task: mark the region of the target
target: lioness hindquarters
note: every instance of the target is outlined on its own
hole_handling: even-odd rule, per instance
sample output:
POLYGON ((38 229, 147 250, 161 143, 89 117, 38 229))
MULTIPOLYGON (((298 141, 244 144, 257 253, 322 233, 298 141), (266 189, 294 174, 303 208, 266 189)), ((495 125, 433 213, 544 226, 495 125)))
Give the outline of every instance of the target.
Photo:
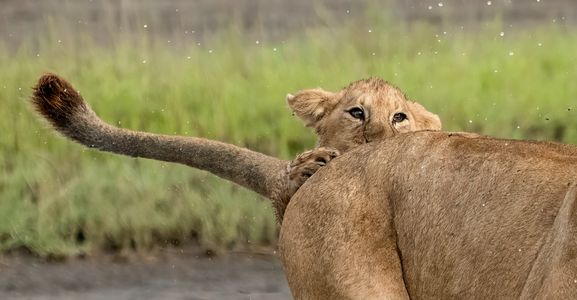
POLYGON ((339 297, 357 296, 359 291, 366 292, 361 298, 371 298, 390 281, 381 281, 372 291, 358 283, 367 281, 366 274, 380 274, 379 270, 401 269, 392 259, 402 259, 402 282, 413 299, 477 298, 482 299, 536 298, 577 299, 577 188, 571 184, 577 180, 577 158, 553 144, 505 140, 442 132, 416 132, 396 136, 388 140, 369 144, 344 154, 320 171, 296 193, 287 209, 281 233, 280 248, 291 290, 303 298, 324 295, 339 297))
POLYGON ((366 155, 355 150, 353 155, 346 153, 321 169, 302 186, 293 197, 287 208, 281 230, 279 241, 279 250, 285 273, 295 299, 409 299, 403 281, 400 262, 395 243, 395 232, 392 226, 392 219, 385 201, 370 196, 371 190, 365 187, 372 185, 379 185, 381 178, 365 178, 364 166, 371 164, 366 155), (342 160, 346 160, 346 165, 341 164, 342 160))

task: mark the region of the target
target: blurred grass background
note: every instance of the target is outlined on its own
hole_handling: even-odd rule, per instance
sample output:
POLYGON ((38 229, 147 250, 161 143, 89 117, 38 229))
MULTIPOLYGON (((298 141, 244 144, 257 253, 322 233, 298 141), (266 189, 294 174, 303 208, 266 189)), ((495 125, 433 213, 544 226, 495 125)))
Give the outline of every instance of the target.
POLYGON ((68 23, 47 19, 48 34, 39 39, 24 40, 17 48, 5 43, 0 44, 0 209, 0 251, 27 250, 41 256, 63 256, 111 251, 146 251, 156 247, 194 242, 206 249, 218 250, 245 249, 274 245, 278 231, 269 203, 255 194, 205 173, 181 166, 123 157, 91 151, 57 136, 31 110, 28 99, 36 79, 44 72, 55 72, 70 80, 103 119, 123 127, 159 133, 200 136, 228 142, 287 159, 314 146, 315 136, 292 115, 284 101, 286 93, 319 86, 335 91, 352 81, 377 75, 399 86, 411 98, 441 116, 446 130, 472 131, 501 137, 554 140, 577 144, 577 31, 552 24, 512 29, 497 19, 474 30, 464 30, 457 26, 441 28, 424 23, 399 24, 374 6, 360 16, 342 19, 318 10, 324 24, 278 39, 258 39, 235 23, 210 33, 199 42, 153 37, 148 33, 154 26, 144 26, 135 34, 109 33, 111 42, 104 45, 89 36, 75 34, 68 23))

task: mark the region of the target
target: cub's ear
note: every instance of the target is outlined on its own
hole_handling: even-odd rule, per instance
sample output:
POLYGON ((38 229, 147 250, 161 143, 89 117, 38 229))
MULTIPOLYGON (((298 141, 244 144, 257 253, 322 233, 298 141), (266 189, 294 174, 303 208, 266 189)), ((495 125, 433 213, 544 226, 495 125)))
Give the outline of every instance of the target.
POLYGON ((414 121, 415 130, 441 130, 442 125, 440 119, 437 115, 430 112, 424 108, 421 104, 411 101, 407 101, 409 107, 414 121))
POLYGON ((286 95, 287 102, 293 113, 303 120, 306 126, 313 127, 324 115, 332 110, 337 102, 337 100, 334 93, 319 89, 309 89, 300 91, 296 95, 288 94, 286 95))

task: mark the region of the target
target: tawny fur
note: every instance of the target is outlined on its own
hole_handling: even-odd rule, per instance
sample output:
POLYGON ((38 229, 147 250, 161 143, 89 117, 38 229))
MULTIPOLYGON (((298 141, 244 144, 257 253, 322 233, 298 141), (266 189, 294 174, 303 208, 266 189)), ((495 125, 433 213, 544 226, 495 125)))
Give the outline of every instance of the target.
POLYGON ((281 259, 293 296, 298 299, 536 299, 577 299, 577 147, 554 143, 497 139, 470 134, 423 131, 396 135, 391 138, 361 146, 342 155, 320 170, 303 185, 292 198, 285 213, 279 244, 281 259))
POLYGON ((54 74, 46 74, 40 78, 34 90, 32 101, 35 107, 53 126, 57 130, 67 137, 89 147, 125 155, 179 163, 207 171, 243 186, 273 200, 277 218, 281 221, 286 206, 294 192, 315 172, 339 154, 371 140, 387 138, 397 133, 409 130, 440 129, 440 122, 437 116, 427 111, 421 106, 408 100, 398 89, 380 79, 374 78, 358 81, 338 92, 334 93, 318 89, 301 91, 295 96, 288 97, 289 106, 297 115, 310 125, 314 126, 319 137, 319 148, 303 153, 291 162, 278 159, 228 144, 200 138, 160 135, 117 128, 102 121, 92 110, 71 84, 54 74), (368 115, 364 121, 354 120, 346 110, 354 106, 362 107, 368 115), (391 118, 393 114, 401 111, 409 115, 409 119, 401 124, 391 124, 391 118))

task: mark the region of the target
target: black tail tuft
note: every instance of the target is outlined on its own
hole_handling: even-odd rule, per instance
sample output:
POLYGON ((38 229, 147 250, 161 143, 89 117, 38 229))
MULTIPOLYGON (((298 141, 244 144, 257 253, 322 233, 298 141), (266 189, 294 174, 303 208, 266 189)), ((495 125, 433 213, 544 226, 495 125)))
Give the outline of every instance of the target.
POLYGON ((76 91, 72 85, 62 78, 54 74, 44 74, 39 80, 37 84, 33 89, 34 91, 31 99, 32 103, 36 110, 48 120, 51 124, 57 128, 66 128, 70 125, 71 121, 75 114, 81 113, 85 113, 89 110, 80 94, 76 91))

